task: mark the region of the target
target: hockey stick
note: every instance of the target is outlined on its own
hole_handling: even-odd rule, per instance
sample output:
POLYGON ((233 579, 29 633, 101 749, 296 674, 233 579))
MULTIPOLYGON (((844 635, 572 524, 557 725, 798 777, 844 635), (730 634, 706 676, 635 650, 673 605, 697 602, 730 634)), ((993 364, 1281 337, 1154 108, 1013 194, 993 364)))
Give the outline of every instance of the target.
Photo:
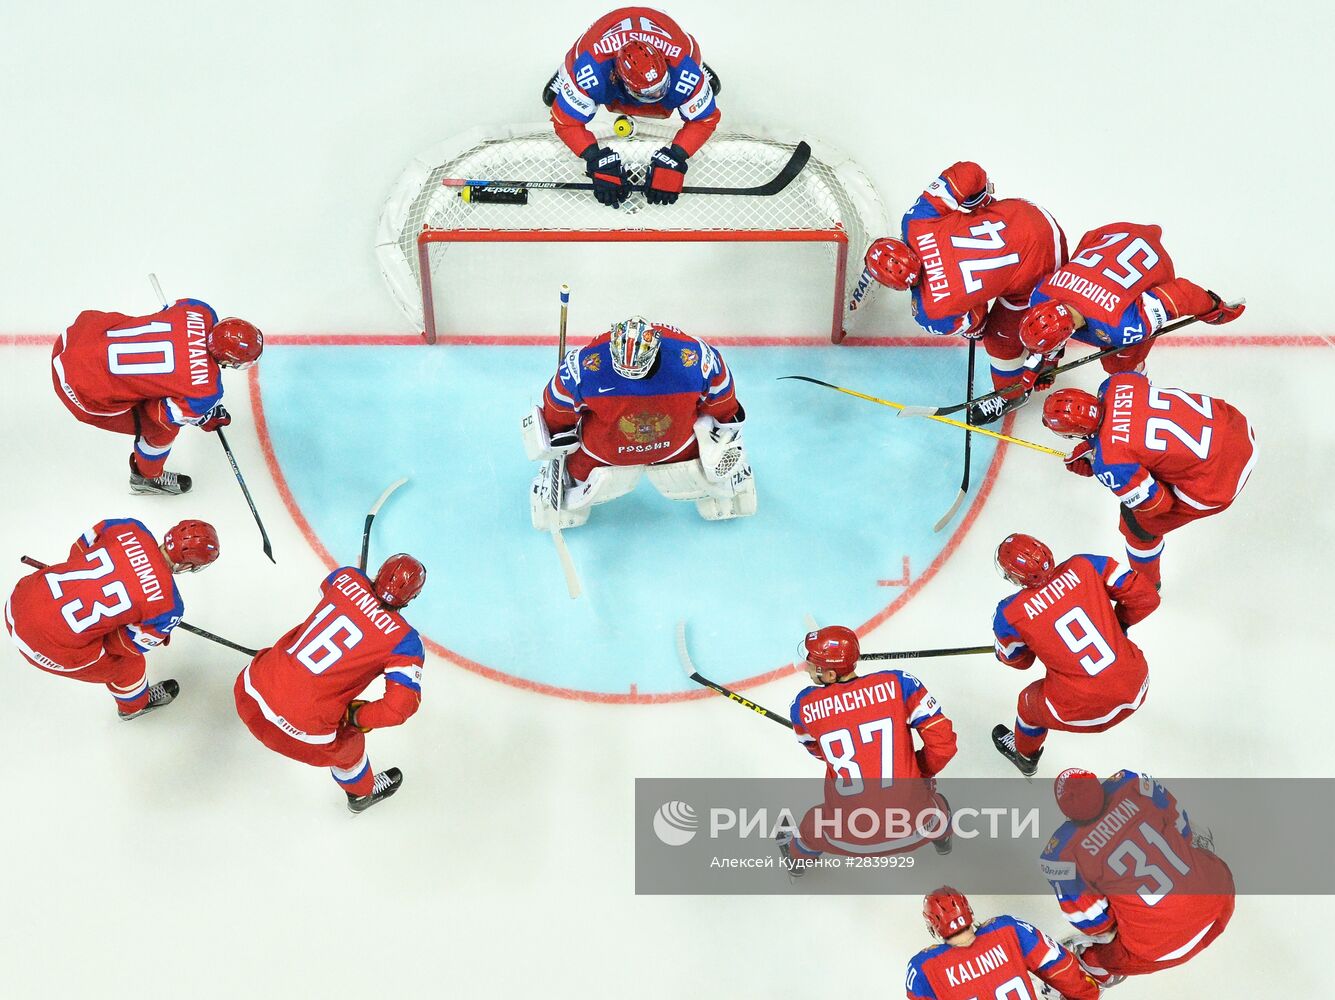
POLYGON ((686 629, 686 621, 678 621, 676 632, 676 642, 679 661, 690 680, 712 690, 766 718, 790 729, 794 728, 791 720, 743 697, 730 689, 699 674, 691 660, 687 646, 686 629))
MULTIPOLYGON (((1119 347, 1110 347, 1054 369, 1046 375, 1053 378, 1107 356, 1151 341, 1170 332, 1181 329, 1198 321, 1200 316, 1192 316, 1167 325, 1136 344, 1119 347)), ((999 397, 1011 390, 1003 389, 993 391, 977 398, 956 405, 941 407, 906 406, 901 408, 900 416, 943 416, 960 411, 973 404, 999 397)), ((1245 305, 1245 297, 1226 304, 1232 306, 1245 305)))
POLYGON ((370 538, 373 521, 384 504, 395 491, 409 481, 405 476, 397 480, 387 488, 383 492, 370 509, 365 519, 361 549, 358 566, 362 572, 366 572, 368 559, 370 538))
POLYGON ((235 477, 243 492, 247 503, 261 535, 264 554, 275 564, 271 543, 246 483, 224 434, 220 426, 214 432, 222 444, 235 477))
POLYGON ((150 273, 148 276, 154 292, 157 298, 163 305, 163 309, 169 308, 158 279, 155 273, 150 273))
POLYGON ((861 653, 859 660, 889 660, 926 658, 991 653, 995 651, 994 645, 982 646, 875 653, 861 653))
MULTIPOLYGON (((561 564, 570 598, 577 599, 581 594, 581 584, 571 555, 560 527, 560 513, 564 505, 565 495, 565 485, 566 455, 562 454, 557 461, 556 472, 553 483, 556 517, 551 533, 561 564)), ((563 283, 560 290, 560 311, 558 345, 558 371, 564 360, 566 348, 569 298, 570 289, 568 284, 563 283)))
MULTIPOLYGON (((951 419, 947 417, 925 414, 929 418, 945 424, 976 433, 980 433, 998 440, 1014 444, 1064 459, 1067 453, 1032 442, 951 419)), ((899 410, 904 410, 904 405, 842 387, 807 376, 796 375, 792 376, 780 376, 780 380, 790 379, 803 381, 818 385, 871 402, 899 410)))
MULTIPOLYGON (((964 466, 962 482, 956 498, 951 506, 933 527, 933 532, 939 532, 952 520, 966 496, 969 488, 971 461, 971 445, 972 431, 966 429, 964 445, 964 466)), ((971 398, 973 391, 977 339, 970 339, 968 345, 966 398, 971 398)), ((966 424, 970 422, 966 413, 966 424)))
MULTIPOLYGON (((552 190, 593 191, 594 184, 587 182, 531 181, 510 181, 456 178, 446 178, 441 181, 443 186, 461 188, 460 196, 471 202, 492 201, 515 204, 526 204, 528 190, 552 190), (494 189, 495 197, 488 197, 486 189, 494 189)), ((811 148, 804 140, 795 147, 789 159, 772 179, 761 185, 750 187, 684 186, 679 193, 692 194, 759 196, 771 196, 783 191, 805 167, 812 154, 811 148)), ((647 184, 637 184, 631 189, 642 192, 647 191, 647 184)))
MULTIPOLYGON (((176 626, 200 637, 250 656, 257 655, 258 650, 245 647, 183 621, 179 621, 176 626)), ((31 567, 41 570, 47 569, 48 565, 28 556, 22 556, 20 561, 31 567)))

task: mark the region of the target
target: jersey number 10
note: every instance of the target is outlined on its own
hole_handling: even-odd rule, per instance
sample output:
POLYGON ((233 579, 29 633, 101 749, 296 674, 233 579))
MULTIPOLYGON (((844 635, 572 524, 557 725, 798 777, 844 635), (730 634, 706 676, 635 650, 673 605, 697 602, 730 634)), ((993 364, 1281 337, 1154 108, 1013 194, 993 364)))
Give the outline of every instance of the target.
POLYGON ((169 322, 156 321, 126 329, 107 331, 107 336, 114 341, 108 345, 108 369, 111 374, 124 375, 138 375, 171 374, 175 369, 174 347, 171 339, 139 342, 116 342, 115 338, 127 338, 147 334, 169 333, 172 328, 169 322))

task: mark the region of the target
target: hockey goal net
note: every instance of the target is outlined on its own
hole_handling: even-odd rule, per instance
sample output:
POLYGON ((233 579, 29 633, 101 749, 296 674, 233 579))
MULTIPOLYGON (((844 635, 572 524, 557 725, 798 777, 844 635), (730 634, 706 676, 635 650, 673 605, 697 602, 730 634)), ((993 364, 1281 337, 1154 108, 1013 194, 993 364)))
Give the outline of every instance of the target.
MULTIPOLYGON (((768 196, 682 195, 674 206, 653 206, 637 191, 617 210, 598 204, 591 192, 530 189, 527 205, 468 202, 445 179, 462 178, 508 181, 586 181, 582 165, 544 123, 479 129, 446 141, 416 159, 400 179, 382 214, 376 246, 382 271, 397 302, 430 343, 451 333, 519 336, 552 331, 556 288, 569 281, 589 333, 623 314, 640 313, 710 337, 730 331, 842 338, 853 315, 847 309, 869 241, 886 231, 884 212, 872 184, 852 160, 816 142, 805 167, 783 191, 768 196)), ((752 187, 769 182, 789 160, 798 141, 751 129, 719 132, 690 160, 686 185, 752 187)), ((592 126, 601 143, 618 149, 634 181, 643 179, 650 156, 675 133, 675 123, 637 121, 634 137, 614 138, 611 117, 592 126)))

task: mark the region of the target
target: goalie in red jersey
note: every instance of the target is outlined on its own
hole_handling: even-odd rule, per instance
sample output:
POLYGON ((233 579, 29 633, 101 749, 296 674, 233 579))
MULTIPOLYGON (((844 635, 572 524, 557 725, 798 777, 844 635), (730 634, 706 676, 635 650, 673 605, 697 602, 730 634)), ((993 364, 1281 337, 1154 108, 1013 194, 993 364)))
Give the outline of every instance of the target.
POLYGON ((191 490, 191 477, 164 470, 171 448, 182 427, 191 424, 209 432, 228 425, 231 418, 224 406, 220 367, 243 369, 255 364, 263 350, 263 335, 253 324, 237 318, 219 319, 211 306, 197 299, 182 299, 159 312, 144 316, 85 310, 56 342, 52 354, 52 380, 61 402, 82 423, 135 437, 130 463, 130 487, 135 494, 181 494, 191 490))
POLYGON ((1105 225, 1084 234, 1072 258, 1035 290, 1020 329, 1020 338, 1029 355, 1020 378, 1024 391, 1051 386, 1050 372, 1055 368, 1068 341, 1073 340, 1100 349, 1121 348, 1100 360, 1105 372, 1142 371, 1152 343, 1146 339, 1172 320, 1192 315, 1211 325, 1227 324, 1241 316, 1246 307, 1241 303, 1224 303, 1218 295, 1187 279, 1176 276, 1174 265, 1161 241, 1160 226, 1118 222, 1105 225))
POLYGON ((1148 691, 1148 668, 1141 650, 1127 637, 1127 630, 1153 612, 1159 606, 1160 596, 1149 580, 1134 570, 1120 571, 1116 560, 1106 556, 1077 554, 1057 565, 1050 548, 1032 536, 1012 533, 996 549, 996 565, 1004 578, 1023 589, 998 603, 993 626, 998 660, 1016 669, 1028 669, 1037 659, 1046 669, 1046 676, 1022 689, 1018 699, 1015 730, 997 724, 992 733, 995 748, 1027 777, 1035 773, 1048 731, 1102 732, 1124 721, 1140 707, 1148 691))
POLYGON ((1163 786, 1147 775, 1124 769, 1101 782, 1093 772, 1071 767, 1056 777, 1053 794, 1066 818, 1042 851, 1041 868, 1057 896, 1059 905, 1079 934, 1069 942, 1083 967, 1101 986, 1113 986, 1129 975, 1142 975, 1177 966, 1201 952, 1224 931, 1234 910, 1235 886, 1228 865, 1214 853, 1211 836, 1194 833, 1185 811, 1163 786))
POLYGON ((254 736, 268 748, 299 762, 330 768, 333 778, 346 793, 348 808, 357 814, 396 793, 402 782, 402 772, 394 766, 376 774, 372 769, 365 748, 365 734, 374 729, 400 725, 416 712, 420 704, 424 650, 421 638, 402 616, 402 609, 420 593, 426 581, 426 569, 413 557, 400 553, 387 558, 373 580, 355 566, 336 569, 323 582, 320 602, 306 620, 289 631, 274 646, 260 651, 234 682, 237 713, 254 736), (359 697, 374 680, 384 677, 384 697, 370 702, 359 697))
POLYGON ((976 1000, 995 997, 999 1000, 1037 1000, 1030 978, 1031 974, 1067 1000, 1097 1000, 1099 989, 1068 949, 1028 922, 1004 914, 975 925, 973 911, 966 897, 950 886, 943 886, 925 896, 922 911, 930 933, 942 943, 921 950, 908 964, 906 983, 907 1000, 976 1000))
POLYGON ((803 643, 807 672, 813 684, 797 694, 790 711, 795 734, 810 754, 825 764, 825 801, 807 812, 795 833, 780 836, 779 849, 791 875, 798 876, 824 853, 859 856, 878 856, 911 852, 929 841, 941 855, 951 851, 950 811, 946 800, 936 791, 933 779, 957 752, 956 734, 939 704, 916 677, 901 670, 879 670, 858 677, 856 667, 861 653, 857 634, 843 626, 828 626, 809 633, 803 643), (922 745, 915 749, 914 732, 922 745))
MULTIPOLYGON (((1026 353, 1019 336, 1020 324, 1035 288, 1067 260, 1066 237, 1053 217, 1039 206, 1018 198, 995 200, 993 185, 983 168, 970 160, 953 163, 926 189, 902 219, 900 238, 877 239, 866 253, 864 275, 853 300, 856 306, 871 278, 892 289, 911 292, 913 317, 928 332, 980 340, 990 358, 993 387, 1000 391, 1019 385, 1026 353)), ((976 425, 992 423, 1023 400, 995 397, 970 408, 969 421, 976 425)))
POLYGON ((670 326, 632 316, 581 349, 569 351, 543 393, 543 404, 522 420, 522 430, 528 459, 544 463, 530 490, 532 523, 538 530, 584 525, 592 507, 632 491, 645 471, 654 487, 668 499, 694 501, 700 516, 711 521, 752 515, 756 509, 755 481, 742 442, 743 413, 728 366, 715 348, 670 326))
POLYGON ((1158 585, 1165 533, 1228 509, 1246 485, 1256 461, 1255 434, 1246 416, 1223 400, 1178 389, 1154 387, 1144 375, 1127 371, 1105 380, 1096 396, 1077 389, 1059 390, 1044 402, 1043 423, 1053 432, 1080 442, 1066 459, 1067 468, 1078 475, 1095 478, 1121 500, 1119 525, 1131 565, 1158 585))
POLYGON ((132 518, 102 520, 72 543, 67 560, 21 578, 5 605, 6 628, 24 658, 47 672, 90 683, 103 683, 114 698, 120 719, 133 719, 171 703, 180 691, 174 678, 148 685, 145 654, 170 642, 171 633, 183 618, 184 604, 172 577, 202 569, 218 559, 218 538, 213 526, 198 520, 182 521, 167 532, 160 544, 145 524, 132 518))
POLYGON ((587 126, 600 106, 626 116, 662 119, 677 111, 684 123, 670 143, 653 153, 644 191, 650 204, 673 204, 682 188, 689 161, 714 132, 721 116, 714 100, 720 88, 718 79, 702 60, 696 40, 665 14, 647 7, 625 7, 604 15, 580 36, 543 92, 557 136, 584 162, 598 202, 615 208, 631 193, 630 179, 617 150, 601 146, 587 126))

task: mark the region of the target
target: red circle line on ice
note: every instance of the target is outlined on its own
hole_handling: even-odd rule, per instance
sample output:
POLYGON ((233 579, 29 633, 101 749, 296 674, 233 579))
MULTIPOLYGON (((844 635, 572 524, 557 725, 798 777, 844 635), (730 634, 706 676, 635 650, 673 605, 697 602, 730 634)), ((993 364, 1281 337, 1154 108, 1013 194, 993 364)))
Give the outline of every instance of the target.
MULTIPOLYGON (((641 694, 633 685, 624 693, 598 692, 557 686, 509 674, 466 657, 423 634, 422 638, 427 649, 446 660, 469 671, 510 686, 550 696, 587 702, 621 704, 664 704, 719 696, 709 690, 641 694)), ((976 520, 991 491, 1005 458, 1005 443, 999 443, 979 489, 963 518, 944 546, 924 572, 910 583, 890 604, 856 629, 859 636, 864 636, 900 610, 930 581, 958 547, 976 520)), ((323 544, 305 517, 282 472, 267 425, 259 380, 259 370, 257 366, 247 372, 250 399, 259 443, 272 479, 289 514, 311 548, 331 572, 339 565, 323 544)), ((738 691, 773 681, 795 672, 798 667, 792 662, 745 679, 718 679, 738 691)), ((1008 430, 1013 419, 1011 414, 1003 425, 1008 430)))

